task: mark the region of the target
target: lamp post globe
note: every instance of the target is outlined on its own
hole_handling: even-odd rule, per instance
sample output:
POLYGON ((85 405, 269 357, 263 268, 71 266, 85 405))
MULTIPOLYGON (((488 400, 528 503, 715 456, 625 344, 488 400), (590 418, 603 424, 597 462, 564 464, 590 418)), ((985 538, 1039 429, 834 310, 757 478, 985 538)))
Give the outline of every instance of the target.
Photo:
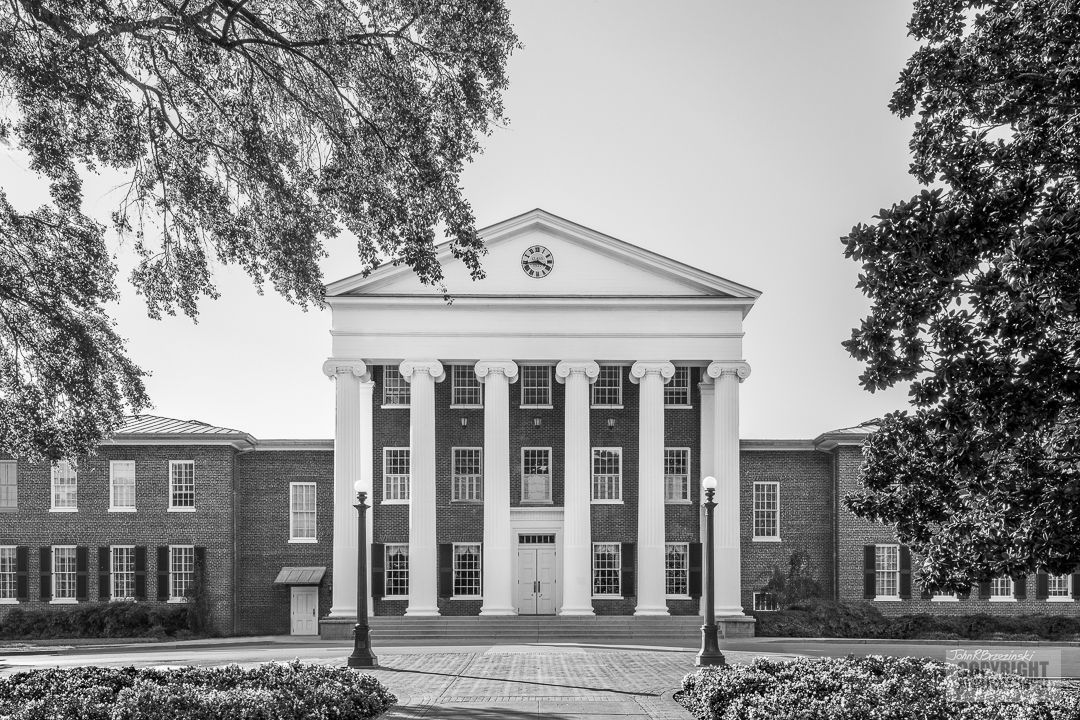
POLYGON ((702 633, 702 645, 694 663, 698 666, 715 666, 724 665, 726 661, 719 648, 717 626, 715 621, 714 554, 714 536, 713 515, 717 504, 714 499, 717 486, 716 477, 708 476, 702 482, 704 497, 706 532, 706 552, 704 580, 706 587, 706 603, 702 633))
POLYGON ((357 620, 353 630, 354 648, 347 661, 348 667, 378 667, 378 661, 371 648, 368 614, 367 542, 366 513, 368 506, 366 502, 367 496, 362 481, 355 481, 354 486, 357 496, 356 508, 358 515, 357 570, 357 620))

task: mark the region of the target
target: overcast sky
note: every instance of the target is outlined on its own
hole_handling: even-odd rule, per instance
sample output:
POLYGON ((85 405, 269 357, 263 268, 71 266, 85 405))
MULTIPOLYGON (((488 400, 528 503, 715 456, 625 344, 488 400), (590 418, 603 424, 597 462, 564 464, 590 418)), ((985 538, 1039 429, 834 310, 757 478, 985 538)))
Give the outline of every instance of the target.
MULTIPOLYGON (((888 114, 887 103, 902 65, 915 46, 905 33, 911 3, 850 0, 659 3, 623 0, 521 0, 509 2, 512 21, 525 46, 511 58, 506 108, 511 124, 495 132, 463 179, 480 228, 537 207, 764 292, 745 322, 745 356, 754 373, 742 386, 741 434, 745 438, 811 438, 827 430, 855 424, 906 404, 905 391, 871 395, 858 387, 859 366, 840 346, 868 307, 855 286, 859 266, 843 258, 839 237, 882 207, 911 196, 918 189, 907 172, 910 123, 888 114)), ((154 373, 147 383, 157 414, 243 429, 260 438, 333 437, 333 386, 320 369, 330 350, 329 311, 301 312, 269 292, 261 297, 236 269, 217 268, 221 300, 205 302, 197 326, 185 318, 150 321, 140 300, 126 283, 116 316, 135 362, 154 373)), ((12 201, 27 206, 37 197, 25 180, 24 162, 9 149, 0 148, 0 178, 12 201)), ((359 271, 353 248, 339 239, 322 269, 328 282, 359 271)), ((86 200, 106 217, 119 198, 111 182, 88 182, 86 200)))

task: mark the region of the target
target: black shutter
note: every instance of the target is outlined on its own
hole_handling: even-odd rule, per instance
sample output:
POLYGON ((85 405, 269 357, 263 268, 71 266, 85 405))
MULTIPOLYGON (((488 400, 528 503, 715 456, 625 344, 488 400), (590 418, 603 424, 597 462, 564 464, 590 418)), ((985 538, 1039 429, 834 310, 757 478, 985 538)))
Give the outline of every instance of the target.
POLYGON ((873 599, 876 595, 876 545, 864 545, 864 599, 873 599))
POLYGON ((636 597, 636 576, 635 572, 636 548, 635 543, 621 543, 621 593, 624 598, 632 597, 636 597))
POLYGON ((1023 575, 1013 579, 1014 597, 1019 600, 1024 600, 1027 596, 1027 575, 1023 575))
POLYGON ((448 598, 452 596, 453 592, 453 545, 450 543, 442 543, 438 545, 438 596, 444 598, 448 598))
POLYGON ((703 555, 701 543, 689 543, 689 560, 688 591, 691 597, 696 598, 700 598, 703 591, 703 555))
POLYGON ((370 573, 371 595, 373 599, 383 598, 385 591, 385 548, 384 544, 378 543, 371 543, 371 568, 370 573))
POLYGON ((24 602, 29 600, 28 585, 28 547, 19 545, 16 549, 16 596, 17 600, 24 602))
POLYGON ((88 548, 85 546, 76 546, 76 600, 82 602, 88 600, 88 548))
POLYGON ((207 574, 206 547, 196 546, 194 549, 194 580, 196 585, 202 584, 202 588, 206 588, 207 574))
POLYGON ((989 598, 991 594, 991 584, 990 580, 985 582, 980 582, 978 586, 978 598, 984 600, 989 598))
POLYGON ((920 585, 922 589, 920 597, 924 600, 930 600, 933 598, 933 594, 926 585, 926 577, 920 577, 920 585))
POLYGON ((1073 573, 1072 578, 1072 595, 1073 599, 1080 599, 1080 570, 1073 573))
POLYGON ((146 600, 146 546, 135 546, 135 600, 146 600))
POLYGON ((110 567, 111 554, 109 546, 102 546, 98 548, 98 569, 99 599, 104 600, 109 600, 111 596, 110 567))
POLYGON ((52 599, 51 567, 52 551, 52 547, 41 547, 39 557, 40 561, 39 565, 40 581, 40 601, 48 601, 52 599))
POLYGON ((1036 591, 1035 600, 1044 600, 1048 598, 1049 584, 1049 576, 1045 573, 1037 573, 1036 578, 1036 591))
POLYGON ((169 547, 160 545, 157 549, 157 600, 169 600, 169 547))
POLYGON ((910 549, 906 546, 899 546, 899 565, 900 569, 899 576, 899 597, 902 599, 911 599, 912 589, 911 566, 910 549))
POLYGON ((971 592, 971 588, 969 587, 957 593, 958 598, 961 600, 966 600, 970 598, 971 592))

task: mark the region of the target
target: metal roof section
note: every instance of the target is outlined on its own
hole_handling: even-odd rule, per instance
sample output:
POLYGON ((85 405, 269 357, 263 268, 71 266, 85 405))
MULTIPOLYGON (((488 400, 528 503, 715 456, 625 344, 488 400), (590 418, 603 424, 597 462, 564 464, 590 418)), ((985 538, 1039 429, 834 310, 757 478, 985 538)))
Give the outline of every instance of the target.
POLYGON ((287 567, 283 567, 273 582, 274 584, 295 585, 320 585, 326 570, 325 566, 287 567))
POLYGON ((830 451, 839 446, 861 446, 869 435, 877 430, 878 426, 876 421, 867 421, 858 425, 829 431, 821 434, 813 440, 814 447, 821 451, 830 451))
POLYGON ((135 415, 126 417, 124 424, 117 430, 116 435, 157 434, 242 435, 248 435, 242 431, 212 425, 198 420, 182 420, 152 415, 135 415))

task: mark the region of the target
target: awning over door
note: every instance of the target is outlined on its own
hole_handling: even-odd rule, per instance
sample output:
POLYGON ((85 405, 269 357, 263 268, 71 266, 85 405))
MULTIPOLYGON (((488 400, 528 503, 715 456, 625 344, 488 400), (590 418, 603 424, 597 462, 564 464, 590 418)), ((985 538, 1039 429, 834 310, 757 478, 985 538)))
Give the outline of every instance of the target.
POLYGON ((326 570, 326 566, 311 566, 309 567, 283 567, 274 581, 274 584, 295 585, 319 585, 321 582, 326 570))

